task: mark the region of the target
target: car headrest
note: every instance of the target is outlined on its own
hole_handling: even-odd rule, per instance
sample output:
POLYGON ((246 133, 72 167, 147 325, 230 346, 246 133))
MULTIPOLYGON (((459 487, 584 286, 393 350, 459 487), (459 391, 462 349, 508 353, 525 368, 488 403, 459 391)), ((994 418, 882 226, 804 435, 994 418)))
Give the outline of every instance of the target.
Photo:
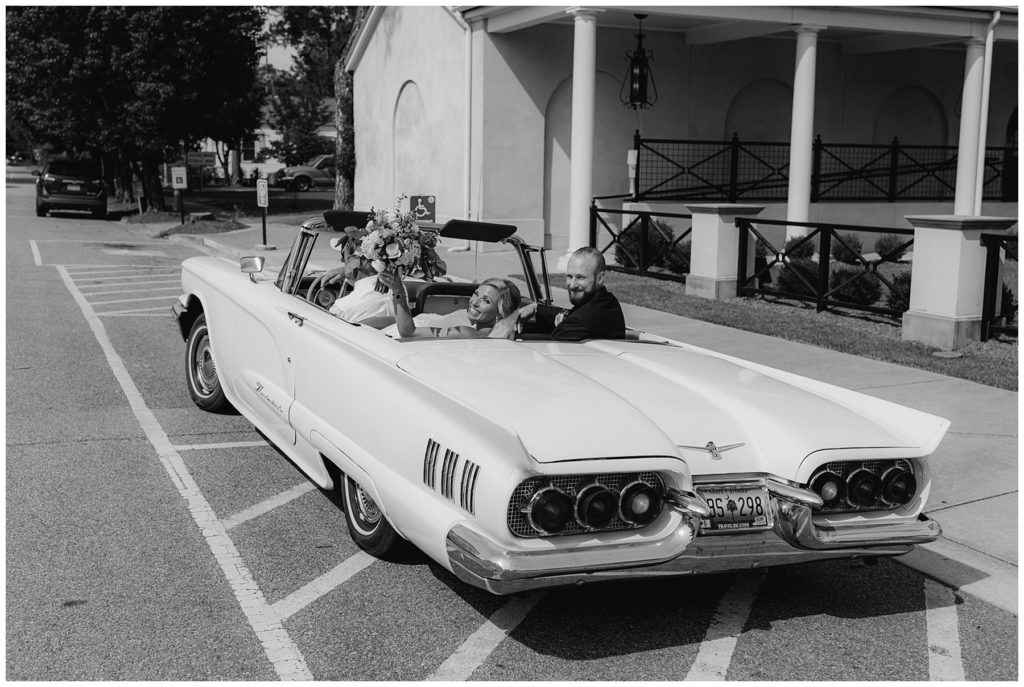
POLYGON ((334 229, 338 231, 342 231, 349 226, 353 226, 360 229, 365 228, 372 213, 368 211, 331 209, 324 212, 323 215, 326 222, 334 229))

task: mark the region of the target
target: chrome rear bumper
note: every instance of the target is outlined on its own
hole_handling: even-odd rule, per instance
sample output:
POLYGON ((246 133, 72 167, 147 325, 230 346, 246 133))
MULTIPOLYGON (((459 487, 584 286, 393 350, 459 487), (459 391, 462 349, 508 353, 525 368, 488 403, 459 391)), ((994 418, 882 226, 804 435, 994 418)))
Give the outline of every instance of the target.
POLYGON ((508 594, 532 589, 600 581, 715 573, 828 559, 903 555, 916 545, 933 541, 941 535, 941 526, 922 515, 916 519, 879 523, 855 523, 832 527, 814 525, 812 507, 796 493, 787 498, 773 489, 774 523, 770 529, 754 532, 694 536, 693 519, 673 512, 672 516, 678 519, 678 528, 672 535, 651 541, 598 547, 523 552, 507 550, 495 542, 462 525, 455 525, 447 535, 447 553, 453 572, 463 581, 497 594, 508 594))

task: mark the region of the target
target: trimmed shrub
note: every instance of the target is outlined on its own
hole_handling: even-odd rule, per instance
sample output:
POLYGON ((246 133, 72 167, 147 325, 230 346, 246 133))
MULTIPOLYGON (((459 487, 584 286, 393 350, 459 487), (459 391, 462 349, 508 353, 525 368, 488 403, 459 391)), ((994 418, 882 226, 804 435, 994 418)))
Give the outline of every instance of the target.
POLYGON ((911 286, 911 270, 904 270, 893 274, 891 278, 892 283, 905 295, 906 301, 890 289, 887 290, 885 301, 887 307, 900 313, 906 312, 909 307, 909 303, 911 286))
POLYGON ((882 234, 876 241, 874 245, 874 251, 881 256, 883 261, 890 262, 898 262, 905 252, 905 249, 896 250, 912 237, 894 234, 882 234))
POLYGON ((812 260, 817 246, 817 242, 816 238, 809 239, 797 248, 793 247, 805 237, 794 237, 787 240, 784 249, 784 253, 791 258, 812 260))
POLYGON ((869 273, 858 267, 849 267, 841 264, 830 271, 830 289, 843 284, 838 290, 832 293, 830 299, 863 306, 870 306, 876 303, 882 295, 882 284, 876 275, 869 273))
POLYGON ((792 258, 780 269, 775 283, 777 290, 797 295, 815 296, 814 286, 817 281, 819 263, 808 258, 792 258), (801 280, 798 275, 802 275, 810 287, 801 280))
MULTIPOLYGON (((670 225, 654 218, 648 231, 646 251, 646 259, 649 267, 662 267, 678 274, 688 272, 690 245, 688 240, 671 247, 671 241, 674 237, 674 232, 670 225)), ((642 231, 639 222, 620 233, 619 239, 614 248, 614 255, 619 265, 628 268, 639 269, 640 252, 642 231)))
POLYGON ((859 264, 858 258, 863 252, 863 247, 861 239, 857 235, 848 233, 841 236, 842 244, 838 235, 833 237, 831 245, 831 255, 836 261, 847 264, 859 264))

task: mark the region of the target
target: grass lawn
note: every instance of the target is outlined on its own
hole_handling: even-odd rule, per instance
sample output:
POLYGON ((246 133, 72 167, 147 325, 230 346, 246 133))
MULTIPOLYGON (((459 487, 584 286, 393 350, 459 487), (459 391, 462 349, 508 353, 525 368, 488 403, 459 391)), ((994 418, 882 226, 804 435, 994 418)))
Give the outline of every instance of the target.
MULTIPOLYGON (((788 301, 784 303, 762 298, 740 298, 718 301, 685 295, 685 284, 607 271, 606 286, 622 302, 738 329, 800 342, 868 358, 931 371, 941 374, 1013 391, 1018 389, 1018 347, 1016 339, 994 340, 973 343, 959 351, 960 358, 936 357, 937 349, 917 343, 901 341, 901 327, 887 318, 860 313, 816 312, 813 306, 788 301)), ((551 284, 563 284, 563 275, 551 275, 551 284)))

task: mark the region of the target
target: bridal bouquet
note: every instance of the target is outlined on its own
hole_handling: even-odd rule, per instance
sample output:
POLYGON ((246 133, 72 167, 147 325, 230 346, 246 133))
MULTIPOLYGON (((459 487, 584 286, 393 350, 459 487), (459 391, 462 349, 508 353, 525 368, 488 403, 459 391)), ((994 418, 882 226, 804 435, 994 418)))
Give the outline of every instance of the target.
MULTIPOLYGON (((420 274, 427 282, 446 273, 446 265, 436 252, 438 236, 435 231, 421 229, 416 222, 416 216, 412 211, 404 212, 397 208, 386 210, 372 210, 365 230, 365 235, 353 253, 369 262, 379 274, 389 267, 401 266, 406 274, 420 274)), ((377 289, 383 292, 388 288, 378 281, 377 289)), ((397 199, 397 206, 404 196, 397 199)))

